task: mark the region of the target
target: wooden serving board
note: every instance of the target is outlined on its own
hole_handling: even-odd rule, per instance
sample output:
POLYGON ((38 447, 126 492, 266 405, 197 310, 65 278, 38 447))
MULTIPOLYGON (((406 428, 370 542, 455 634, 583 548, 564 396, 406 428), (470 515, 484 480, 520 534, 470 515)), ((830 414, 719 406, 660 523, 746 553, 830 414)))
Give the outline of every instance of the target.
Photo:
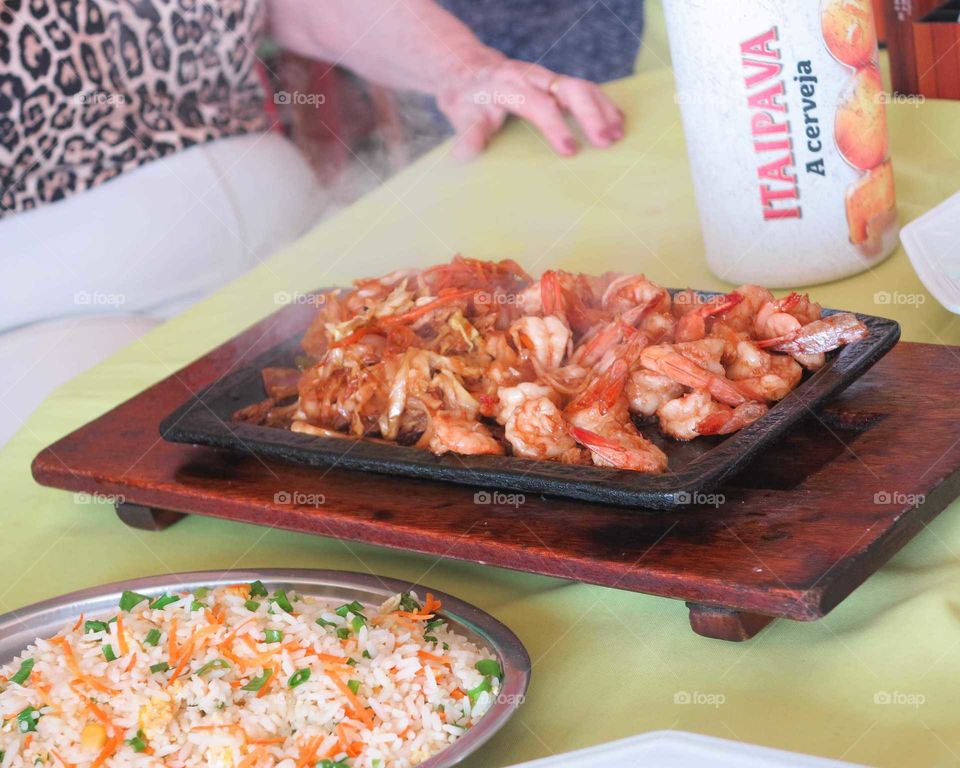
POLYGON ((159 442, 158 423, 187 399, 283 340, 291 327, 305 326, 313 309, 293 304, 41 452, 32 463, 37 482, 69 490, 123 495, 118 513, 127 524, 161 530, 185 513, 207 515, 478 562, 688 601, 692 628, 702 635, 729 640, 746 640, 775 617, 815 621, 836 606, 960 494, 960 447, 955 426, 960 420, 960 402, 949 382, 956 380, 960 349, 903 342, 833 402, 798 425, 791 433, 721 488, 722 500, 707 496, 705 503, 667 513, 529 495, 516 507, 490 489, 332 469, 295 466, 211 448, 159 442), (131 469, 130 456, 143 456, 131 469))

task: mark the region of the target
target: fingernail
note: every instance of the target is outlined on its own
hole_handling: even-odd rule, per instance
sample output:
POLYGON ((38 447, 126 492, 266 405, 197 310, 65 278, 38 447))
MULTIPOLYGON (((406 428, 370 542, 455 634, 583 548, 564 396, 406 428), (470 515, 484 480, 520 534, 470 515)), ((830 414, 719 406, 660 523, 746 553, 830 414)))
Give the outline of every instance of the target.
POLYGON ((569 138, 564 139, 562 143, 563 149, 565 154, 570 155, 576 154, 577 150, 577 144, 573 139, 568 137, 569 138))
POLYGON ((613 141, 617 141, 623 138, 624 134, 623 129, 619 127, 617 127, 610 130, 609 133, 613 141))

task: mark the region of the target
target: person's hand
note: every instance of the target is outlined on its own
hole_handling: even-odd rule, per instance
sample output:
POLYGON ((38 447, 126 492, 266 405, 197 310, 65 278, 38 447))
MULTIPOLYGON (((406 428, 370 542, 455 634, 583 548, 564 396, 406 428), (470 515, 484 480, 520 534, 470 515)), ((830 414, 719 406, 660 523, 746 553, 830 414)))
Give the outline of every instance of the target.
POLYGON ((508 114, 514 114, 532 123, 544 136, 557 153, 567 156, 577 153, 577 145, 563 113, 571 115, 581 127, 584 134, 593 146, 605 147, 623 137, 624 116, 616 105, 592 82, 560 75, 534 64, 506 59, 475 72, 443 87, 438 94, 438 106, 452 124, 457 134, 454 152, 461 157, 470 157, 482 151, 496 132, 500 130, 508 114))

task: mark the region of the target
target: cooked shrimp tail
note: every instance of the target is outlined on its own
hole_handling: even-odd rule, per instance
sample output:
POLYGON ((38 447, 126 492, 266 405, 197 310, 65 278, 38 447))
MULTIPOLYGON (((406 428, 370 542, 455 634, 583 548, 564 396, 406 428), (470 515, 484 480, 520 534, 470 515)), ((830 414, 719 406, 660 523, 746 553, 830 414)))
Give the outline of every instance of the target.
POLYGON ((779 337, 758 341, 757 346, 764 349, 769 349, 790 354, 816 354, 828 352, 850 343, 866 338, 869 334, 868 327, 852 313, 839 313, 809 323, 779 337))
POLYGON ((728 408, 715 411, 699 422, 696 427, 697 433, 701 435, 726 435, 737 431, 747 426, 760 418, 767 413, 768 408, 765 404, 757 402, 746 402, 732 409, 728 408))
POLYGON ((619 440, 606 437, 590 430, 573 426, 570 429, 571 434, 577 441, 585 446, 599 459, 601 464, 623 469, 653 473, 660 473, 666 470, 667 463, 666 457, 661 450, 638 433, 634 434, 624 433, 619 440))

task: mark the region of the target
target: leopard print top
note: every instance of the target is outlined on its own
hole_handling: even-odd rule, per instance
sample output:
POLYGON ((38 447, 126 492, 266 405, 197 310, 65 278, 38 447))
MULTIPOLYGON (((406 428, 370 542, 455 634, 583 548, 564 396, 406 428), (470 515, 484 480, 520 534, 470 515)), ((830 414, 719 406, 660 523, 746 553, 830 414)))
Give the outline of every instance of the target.
POLYGON ((264 95, 254 53, 265 27, 265 8, 260 0, 3 0, 0 4, 0 215, 27 210, 103 183, 121 173, 194 144, 225 136, 265 129, 264 95))

